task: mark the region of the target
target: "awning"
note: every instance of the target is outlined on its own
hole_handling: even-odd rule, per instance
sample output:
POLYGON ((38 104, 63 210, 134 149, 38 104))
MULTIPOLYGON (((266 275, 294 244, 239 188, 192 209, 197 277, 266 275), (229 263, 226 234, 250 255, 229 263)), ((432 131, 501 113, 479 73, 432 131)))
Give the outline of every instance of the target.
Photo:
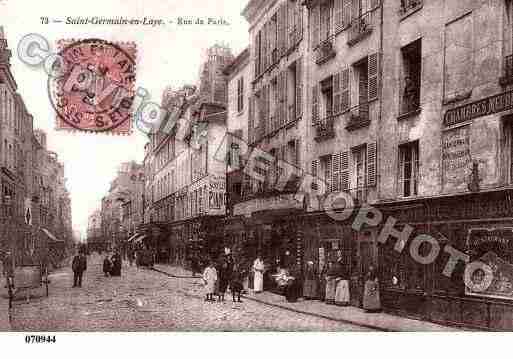
POLYGON ((133 244, 141 243, 147 236, 145 234, 137 233, 128 239, 129 244, 130 243, 135 243, 133 244))
POLYGON ((45 228, 41 228, 41 229, 47 236, 52 242, 56 242, 60 243, 65 241, 64 240, 60 240, 56 238, 53 234, 46 229, 45 228))

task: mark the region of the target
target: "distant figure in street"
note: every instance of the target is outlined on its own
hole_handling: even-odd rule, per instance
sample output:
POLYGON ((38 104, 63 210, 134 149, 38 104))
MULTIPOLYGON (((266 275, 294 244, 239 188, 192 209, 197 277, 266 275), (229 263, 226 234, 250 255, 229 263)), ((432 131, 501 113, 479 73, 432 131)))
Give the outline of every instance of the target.
POLYGON ((308 261, 305 272, 305 278, 304 282, 303 295, 305 299, 316 299, 319 297, 318 292, 318 276, 316 268, 313 261, 308 261))
POLYGON ((377 272, 373 266, 370 266, 368 271, 366 275, 366 279, 364 288, 363 305, 363 309, 368 312, 377 312, 381 311, 381 309, 379 283, 377 272))
POLYGON ((237 265, 234 269, 231 276, 230 285, 230 289, 232 294, 233 302, 237 302, 236 301, 235 299, 237 295, 237 301, 242 303, 241 298, 241 293, 243 289, 243 286, 244 274, 239 265, 237 265))
POLYGON ((326 284, 325 295, 325 302, 328 304, 335 304, 336 284, 337 272, 333 260, 330 259, 325 269, 325 279, 326 284))
POLYGON ((253 288, 255 293, 259 293, 263 291, 263 277, 265 268, 264 263, 260 256, 259 257, 258 255, 253 264, 254 280, 253 288))
POLYGON ((196 275, 196 273, 200 273, 200 260, 196 254, 194 254, 191 256, 190 263, 192 275, 194 278, 196 275))
POLYGON ((82 286, 82 282, 83 272, 87 270, 87 260, 85 255, 82 251, 78 254, 74 256, 72 263, 72 268, 74 275, 74 282, 73 287, 80 287, 82 286))
POLYGON ((110 276, 111 268, 112 264, 110 260, 108 255, 106 255, 104 260, 103 263, 103 270, 105 277, 106 277, 110 276))
POLYGON ((208 265, 205 269, 203 273, 203 279, 205 287, 206 297, 205 301, 214 301, 213 295, 214 295, 216 284, 218 277, 217 272, 214 266, 214 262, 210 261, 208 265))
POLYGON ((112 257, 111 261, 112 263, 111 270, 110 272, 111 276, 121 276, 121 269, 122 263, 120 254, 117 251, 112 257))

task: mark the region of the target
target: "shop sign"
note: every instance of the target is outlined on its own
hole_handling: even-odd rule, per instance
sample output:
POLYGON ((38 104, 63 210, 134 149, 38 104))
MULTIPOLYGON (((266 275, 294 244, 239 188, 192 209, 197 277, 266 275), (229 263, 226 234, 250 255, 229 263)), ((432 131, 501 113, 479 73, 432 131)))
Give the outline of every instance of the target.
POLYGON ((444 190, 455 190, 462 186, 466 186, 470 173, 471 162, 472 162, 470 150, 470 126, 466 126, 444 132, 442 136, 442 167, 444 190))
MULTIPOLYGON (((505 227, 497 228, 473 228, 469 229, 467 240, 467 249, 470 256, 470 261, 480 261, 488 265, 493 270, 493 279, 488 288, 480 292, 475 292, 470 288, 466 287, 466 294, 471 295, 485 297, 507 299, 513 300, 513 228, 505 227)), ((474 284, 479 284, 479 282, 484 280, 484 272, 478 270, 473 273, 472 280, 474 284)))
POLYGON ((443 122, 445 126, 450 126, 465 122, 477 118, 513 109, 513 91, 510 91, 496 95, 471 103, 454 108, 446 111, 443 122))
POLYGON ((217 210, 224 210, 225 206, 226 196, 226 178, 222 176, 211 175, 209 183, 209 208, 217 210))
POLYGON ((272 197, 260 198, 256 198, 245 202, 239 203, 234 206, 234 215, 245 215, 260 211, 268 210, 287 209, 303 209, 303 204, 294 198, 295 194, 284 194, 282 195, 277 195, 272 197))

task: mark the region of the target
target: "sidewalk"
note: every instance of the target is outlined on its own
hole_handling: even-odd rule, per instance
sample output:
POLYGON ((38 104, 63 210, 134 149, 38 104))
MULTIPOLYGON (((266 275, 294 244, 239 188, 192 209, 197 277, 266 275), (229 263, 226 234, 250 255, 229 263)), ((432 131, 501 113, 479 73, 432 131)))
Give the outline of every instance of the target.
MULTIPOLYGON (((341 307, 333 305, 328 305, 321 301, 313 300, 305 300, 301 299, 295 303, 290 303, 285 300, 283 296, 268 292, 256 294, 250 292, 242 297, 264 304, 304 314, 311 315, 325 319, 338 321, 382 331, 461 331, 462 329, 439 325, 429 322, 402 317, 384 313, 366 313, 363 309, 352 307, 341 307)), ((157 264, 154 269, 172 276, 177 277, 191 278, 191 272, 179 267, 157 264)))

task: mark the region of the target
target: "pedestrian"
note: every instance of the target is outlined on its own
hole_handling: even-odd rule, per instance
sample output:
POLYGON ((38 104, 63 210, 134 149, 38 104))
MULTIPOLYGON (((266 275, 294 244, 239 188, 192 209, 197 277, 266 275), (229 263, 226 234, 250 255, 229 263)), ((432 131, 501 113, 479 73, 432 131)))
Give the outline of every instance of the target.
POLYGON ((73 259, 72 264, 72 269, 74 274, 74 278, 73 287, 80 287, 82 286, 82 282, 83 272, 87 270, 87 260, 85 255, 83 252, 79 252, 73 259))
POLYGON ((265 269, 265 266, 263 260, 262 261, 260 254, 255 260, 252 267, 254 274, 254 280, 253 285, 254 291, 255 293, 259 293, 263 291, 263 277, 265 269))
POLYGON ((111 259, 112 264, 110 273, 112 277, 113 276, 121 276, 121 269, 122 265, 121 258, 120 254, 117 252, 115 252, 111 259))
POLYGON ((341 306, 345 306, 349 305, 350 301, 349 280, 349 273, 347 272, 346 265, 345 267, 342 260, 342 256, 339 256, 337 261, 335 264, 336 282, 335 304, 341 306))
POLYGON ((105 277, 108 277, 110 275, 112 263, 111 262, 108 255, 106 255, 103 262, 103 270, 105 277))
POLYGON ((134 262, 134 250, 130 248, 127 253, 127 257, 129 264, 129 266, 132 266, 134 262))
POLYGON ((231 261, 231 257, 227 256, 221 259, 218 271, 218 301, 223 301, 225 300, 224 296, 231 278, 233 269, 233 265, 231 261))
POLYGON ((242 270, 241 269, 240 265, 236 265, 233 270, 230 282, 230 289, 232 294, 233 302, 237 302, 236 301, 235 299, 237 295, 237 300, 240 304, 241 300, 241 293, 243 289, 244 274, 242 270))
POLYGON ((196 273, 200 273, 200 261, 197 255, 198 254, 193 254, 190 259, 190 264, 192 275, 192 277, 196 277, 196 273))
POLYGON ((325 272, 326 284, 325 296, 325 300, 326 304, 334 304, 335 302, 336 286, 336 282, 337 274, 335 266, 333 260, 330 259, 327 264, 325 272))
POLYGON ((379 285, 379 281, 376 269, 371 265, 366 275, 366 279, 364 287, 363 304, 363 309, 368 312, 377 312, 381 311, 380 294, 379 285))
POLYGON ((216 283, 218 279, 217 271, 216 270, 214 266, 214 262, 210 260, 208 265, 205 269, 203 273, 203 279, 205 287, 206 297, 205 301, 209 301, 213 302, 214 301, 214 297, 213 296, 215 291, 216 283))
POLYGON ((305 278, 303 292, 303 297, 306 299, 318 299, 318 274, 313 261, 308 261, 306 266, 305 273, 305 278))

